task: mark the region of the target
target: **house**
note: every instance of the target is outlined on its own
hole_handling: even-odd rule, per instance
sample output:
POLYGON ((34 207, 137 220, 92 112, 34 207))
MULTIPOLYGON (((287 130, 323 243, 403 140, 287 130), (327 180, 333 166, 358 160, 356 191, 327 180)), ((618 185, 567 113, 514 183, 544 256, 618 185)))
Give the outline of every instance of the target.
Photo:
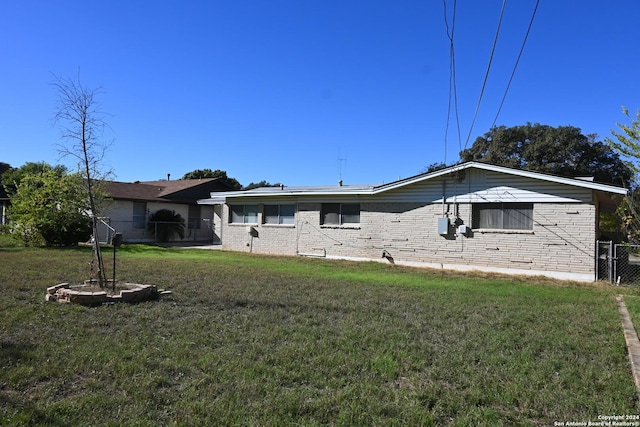
POLYGON ((184 240, 214 243, 219 242, 218 232, 221 222, 220 207, 197 204, 198 200, 208 196, 212 192, 224 192, 231 189, 224 181, 216 178, 197 179, 137 182, 132 183, 111 181, 105 183, 105 189, 110 199, 101 211, 103 225, 99 232, 99 238, 103 241, 110 241, 114 233, 121 233, 124 242, 153 242, 158 240, 153 226, 149 229, 149 216, 159 210, 164 209, 175 211, 185 219, 185 233, 184 240))
POLYGON ((529 275, 540 275, 569 280, 594 281, 596 266, 596 242, 599 237, 599 212, 612 210, 628 190, 583 179, 574 179, 474 162, 470 162, 381 185, 346 185, 315 187, 290 187, 260 188, 247 191, 215 192, 198 203, 204 206, 220 206, 222 221, 219 231, 223 249, 269 254, 294 255, 356 260, 373 260, 398 264, 457 270, 472 270, 529 275))

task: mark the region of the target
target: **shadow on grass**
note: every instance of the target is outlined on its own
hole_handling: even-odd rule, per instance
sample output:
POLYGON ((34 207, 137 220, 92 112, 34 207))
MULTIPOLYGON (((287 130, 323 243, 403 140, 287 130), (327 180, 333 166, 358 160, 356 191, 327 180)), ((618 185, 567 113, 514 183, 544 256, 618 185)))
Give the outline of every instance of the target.
POLYGON ((31 344, 19 343, 11 342, 13 341, 2 340, 0 343, 0 363, 4 366, 12 365, 21 360, 32 360, 35 346, 31 344))
MULTIPOLYGON (((41 423, 51 425, 60 425, 44 412, 28 401, 27 394, 15 392, 10 392, 6 389, 0 391, 0 407, 5 408, 5 413, 12 412, 17 415, 13 420, 21 420, 27 425, 36 425, 41 423)), ((19 343, 2 339, 0 342, 0 365, 6 367, 26 362, 30 363, 34 358, 35 346, 31 344, 19 343)), ((0 416, 0 424, 3 420, 0 416)))
MULTIPOLYGON (((125 244, 117 249, 117 253, 123 253, 135 255, 159 255, 174 251, 174 249, 170 247, 165 247, 157 245, 149 244, 125 244)), ((107 250, 113 250, 110 246, 107 250)))

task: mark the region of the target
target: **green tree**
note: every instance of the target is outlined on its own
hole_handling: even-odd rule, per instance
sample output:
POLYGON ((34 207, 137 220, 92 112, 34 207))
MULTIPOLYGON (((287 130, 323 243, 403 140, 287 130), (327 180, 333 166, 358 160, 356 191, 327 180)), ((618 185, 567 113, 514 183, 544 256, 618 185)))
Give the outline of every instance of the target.
POLYGON ((152 214, 149 219, 148 226, 148 230, 156 233, 156 238, 162 242, 167 242, 176 234, 182 239, 184 238, 185 226, 185 221, 181 215, 172 210, 166 209, 161 209, 152 214))
POLYGON ((24 175, 39 175, 48 171, 53 171, 61 176, 68 173, 68 169, 62 165, 55 165, 53 166, 43 161, 41 162, 28 162, 18 168, 9 168, 0 175, 0 183, 2 183, 8 195, 10 196, 15 193, 17 187, 20 183, 24 175))
POLYGON ((432 163, 424 169, 422 173, 429 173, 444 169, 450 166, 443 162, 436 162, 432 163))
POLYGON ((596 135, 583 135, 579 128, 571 126, 553 127, 546 125, 528 123, 527 125, 510 127, 500 126, 477 138, 470 148, 462 151, 460 155, 462 162, 477 161, 518 169, 528 170, 568 177, 592 176, 598 182, 628 187, 633 179, 633 172, 614 150, 604 143, 596 140, 596 135))
POLYGON ((25 245, 32 245, 42 241, 48 246, 59 245, 74 245, 81 241, 87 241, 91 234, 91 221, 87 213, 89 209, 86 196, 82 188, 82 177, 78 174, 61 174, 52 168, 39 173, 28 173, 22 176, 15 193, 12 198, 12 203, 8 210, 8 216, 11 221, 11 227, 22 236, 25 245))
POLYGON ((617 123, 620 131, 610 130, 614 138, 605 137, 605 142, 614 150, 622 155, 625 159, 629 167, 636 173, 640 173, 640 110, 636 110, 636 118, 631 117, 629 112, 623 105, 622 109, 623 113, 628 119, 630 123, 628 125, 617 123))
POLYGON ((0 198, 4 198, 7 197, 8 193, 4 185, 3 176, 6 172, 10 171, 13 169, 10 164, 2 162, 0 162, 0 198))
POLYGON ((283 184, 278 183, 272 184, 264 180, 261 181, 256 183, 252 182, 243 188, 244 190, 248 190, 256 188, 267 187, 278 187, 282 185, 283 184))
POLYGON ((8 171, 12 169, 13 169, 10 164, 2 162, 0 162, 0 183, 2 182, 1 179, 3 174, 8 171))
POLYGON ((616 211, 620 230, 624 236, 624 240, 633 244, 640 244, 640 189, 634 187, 622 201, 616 211))
POLYGON ((198 169, 187 173, 180 179, 193 179, 214 178, 218 178, 225 183, 232 189, 238 190, 242 189, 242 185, 234 178, 228 177, 227 172, 219 169, 215 170, 207 169, 198 169))
MULTIPOLYGON (((610 130, 613 138, 607 137, 605 141, 612 149, 623 156, 625 162, 632 171, 637 175, 640 171, 640 110, 636 111, 635 118, 631 116, 628 110, 623 105, 622 109, 623 113, 628 119, 630 123, 626 124, 616 123, 620 131, 610 130)), ((634 186, 620 205, 617 212, 619 217, 622 230, 629 242, 636 244, 640 243, 640 188, 634 186)))

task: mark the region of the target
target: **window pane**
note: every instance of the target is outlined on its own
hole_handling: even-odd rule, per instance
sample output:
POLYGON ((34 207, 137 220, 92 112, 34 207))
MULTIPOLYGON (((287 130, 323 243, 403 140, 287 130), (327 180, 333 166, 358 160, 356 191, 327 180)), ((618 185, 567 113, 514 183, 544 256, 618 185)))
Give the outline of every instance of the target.
POLYGON ((533 230, 533 203, 488 203, 486 204, 475 204, 473 207, 473 228, 517 230, 533 230))
POLYGON ((325 224, 336 225, 340 224, 339 220, 340 216, 340 204, 336 203, 323 203, 321 209, 321 224, 325 224))
POLYGON ((278 205, 266 205, 265 204, 263 213, 264 217, 264 223, 267 224, 278 224, 279 222, 278 205))
POLYGON ((487 205, 480 207, 479 214, 479 218, 480 224, 479 228, 496 229, 502 229, 502 210, 499 204, 497 205, 487 205))
POLYGON ((503 224, 503 228, 507 229, 528 230, 533 229, 532 208, 527 204, 507 204, 504 209, 503 218, 504 216, 503 224))
POLYGON ((244 206, 245 210, 245 223, 257 223, 258 221, 258 206, 256 205, 246 205, 244 206))
POLYGON ((350 224, 356 223, 360 223, 360 204, 341 204, 342 216, 342 223, 345 224, 349 223, 350 224))
POLYGON ((188 229, 200 229, 201 221, 201 205, 195 206, 189 206, 188 211, 188 229))
POLYGON ((243 223, 244 221, 244 205, 234 205, 230 206, 231 210, 231 222, 234 223, 243 223))
POLYGON ((279 206, 280 210, 280 214, 279 223, 282 224, 294 224, 295 209, 295 205, 291 204, 292 205, 281 205, 279 206))
POLYGON ((134 202, 133 207, 133 214, 132 218, 133 224, 133 228, 140 229, 144 229, 146 226, 146 202, 134 202))

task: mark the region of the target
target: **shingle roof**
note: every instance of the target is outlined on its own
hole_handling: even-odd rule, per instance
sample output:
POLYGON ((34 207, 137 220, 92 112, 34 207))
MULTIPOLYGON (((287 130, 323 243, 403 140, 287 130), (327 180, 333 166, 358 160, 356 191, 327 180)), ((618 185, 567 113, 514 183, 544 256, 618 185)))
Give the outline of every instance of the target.
POLYGON ((148 185, 138 182, 134 183, 122 182, 108 182, 105 186, 106 191, 111 198, 118 199, 143 200, 153 200, 160 199, 160 193, 163 189, 161 187, 148 185))
POLYGON ((193 203, 199 199, 206 197, 213 191, 221 192, 228 191, 229 187, 222 181, 218 178, 206 178, 204 179, 194 179, 169 181, 125 182, 110 181, 106 183, 106 192, 112 199, 168 202, 193 203))

